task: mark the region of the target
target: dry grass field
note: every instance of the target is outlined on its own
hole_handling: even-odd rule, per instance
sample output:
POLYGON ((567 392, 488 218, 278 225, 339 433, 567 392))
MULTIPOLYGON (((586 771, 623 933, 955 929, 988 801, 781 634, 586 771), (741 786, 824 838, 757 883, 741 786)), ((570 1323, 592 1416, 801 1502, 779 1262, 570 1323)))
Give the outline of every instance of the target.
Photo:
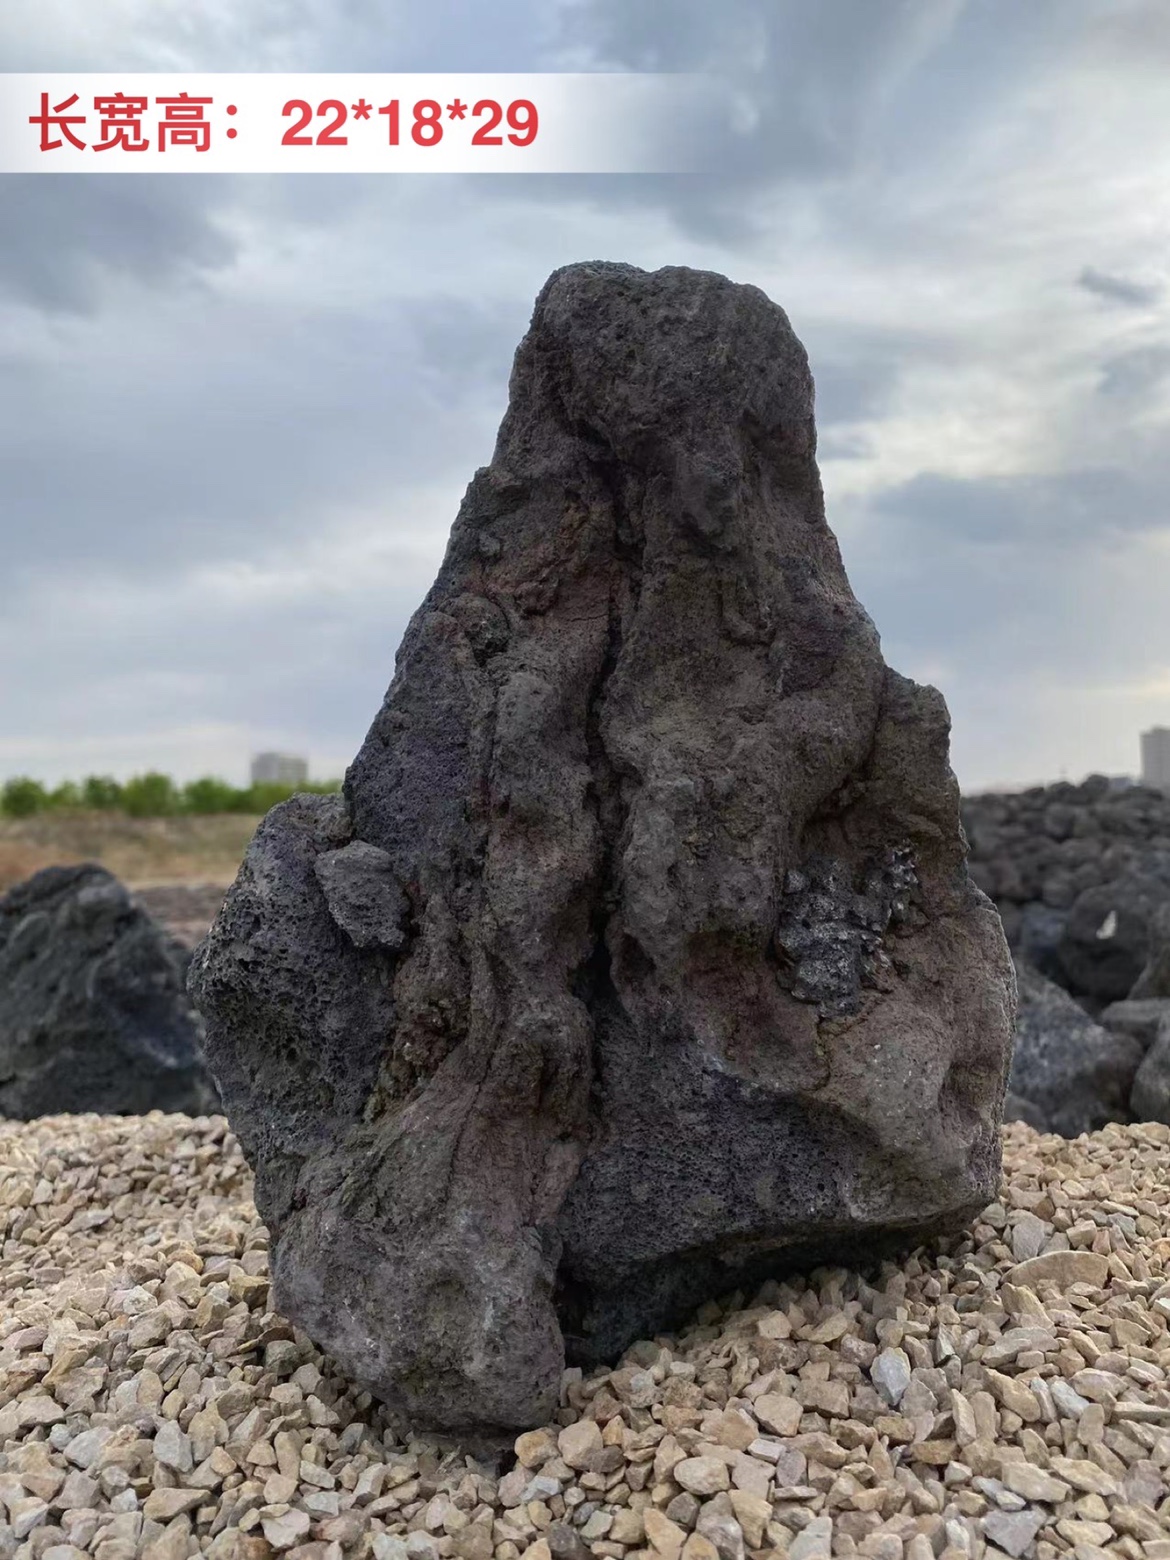
POLYGON ((256 816, 233 814, 135 819, 114 811, 52 811, 17 820, 0 818, 0 893, 47 865, 98 862, 131 886, 183 883, 227 885, 234 878, 245 849, 260 820, 256 816))

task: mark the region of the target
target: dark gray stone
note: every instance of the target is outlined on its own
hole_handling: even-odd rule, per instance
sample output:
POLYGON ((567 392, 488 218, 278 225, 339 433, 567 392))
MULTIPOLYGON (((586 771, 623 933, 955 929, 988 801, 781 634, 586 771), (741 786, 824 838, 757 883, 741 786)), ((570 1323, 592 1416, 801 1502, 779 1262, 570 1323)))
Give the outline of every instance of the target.
POLYGON ((1170 953, 1159 959, 1158 948, 1170 945, 1170 931, 1157 932, 1157 916, 1170 914, 1170 796, 1148 787, 1113 783, 1098 775, 1076 786, 1066 782, 1009 794, 966 797, 962 809, 964 826, 971 844, 971 872, 996 900, 1013 950, 1054 982, 1071 991, 1089 1007, 1101 1007, 1131 995, 1151 997, 1170 991, 1170 953))
POLYGON ((581 1537, 580 1533, 566 1523, 554 1523, 546 1532, 545 1537, 553 1560, 593 1560, 593 1552, 581 1537))
POLYGON ((1070 995, 1022 962, 1017 960, 1019 1002, 1014 1053, 1009 1084, 1010 1096, 1032 1108, 1025 1114, 1017 1103, 1014 1117, 1067 1137, 1098 1129, 1110 1120, 1127 1120, 1130 1091, 1142 1056, 1142 1046, 1128 1034, 1110 1032, 1095 1022, 1070 995))
POLYGON ((200 1059, 201 1025, 184 991, 189 955, 107 871, 95 866, 47 868, 0 898, 0 1115, 22 1119, 57 1113, 94 1112, 140 1114, 155 1109, 201 1114, 218 1108, 217 1097, 200 1059))
POLYGON ((1155 1000, 1170 1000, 1170 898, 1155 910, 1149 925, 1149 939, 1146 964, 1130 992, 1130 996, 1134 1001, 1155 1000))
POLYGON ((1162 1018, 1158 1031, 1143 1059, 1136 1075, 1131 1093, 1130 1108, 1136 1120, 1170 1123, 1170 1015, 1162 1018))
POLYGON ((384 850, 359 841, 354 841, 342 847, 316 856, 314 869, 334 921, 356 946, 363 948, 385 948, 396 952, 405 947, 407 940, 405 924, 409 915, 409 901, 395 873, 393 860, 384 850))
POLYGON ((506 1432, 548 1420, 565 1358, 591 1362, 680 1319, 699 1301, 798 1262, 848 1258, 957 1227, 995 1195, 1015 984, 997 913, 967 876, 943 699, 884 667, 874 626, 853 597, 822 510, 807 359, 783 312, 758 291, 703 272, 589 263, 553 275, 518 352, 494 461, 471 482, 437 580, 407 630, 390 690, 338 799, 298 798, 268 814, 192 972, 229 1116, 255 1169, 279 1304, 359 1380, 397 1408, 448 1431, 506 1432))
POLYGON ((1147 1051, 1152 1044, 1164 1020, 1170 1019, 1170 999, 1126 1000, 1108 1005, 1099 1015, 1098 1022, 1112 1032, 1128 1036, 1135 1040, 1147 1051))
POLYGON ((1009 1092, 1005 1098, 1003 1113, 1004 1122, 1022 1121, 1040 1131, 1049 1131, 1047 1118, 1040 1107, 1014 1093, 1009 1092))
POLYGON ((1159 872, 1144 870, 1127 873, 1097 888, 1088 889, 1079 895, 1068 916, 1058 953, 1066 987, 1074 993, 1112 1003, 1128 996, 1143 973, 1151 951, 1151 923, 1156 911, 1170 899, 1170 878, 1159 872))
POLYGON ((1058 980, 1061 970, 1059 951, 1068 917, 1066 911, 1054 909, 1043 903, 1035 901, 1025 905, 1020 912, 1018 937, 1012 941, 1022 959, 1050 979, 1058 980))
POLYGON ((904 923, 917 880, 910 851, 893 848, 871 864, 859 885, 846 862, 826 856, 812 856, 803 869, 788 872, 774 941, 781 956, 779 978, 782 985, 801 1001, 817 1004, 823 1014, 851 1014, 860 1010, 864 987, 880 988, 892 967, 883 946, 887 931, 904 923))

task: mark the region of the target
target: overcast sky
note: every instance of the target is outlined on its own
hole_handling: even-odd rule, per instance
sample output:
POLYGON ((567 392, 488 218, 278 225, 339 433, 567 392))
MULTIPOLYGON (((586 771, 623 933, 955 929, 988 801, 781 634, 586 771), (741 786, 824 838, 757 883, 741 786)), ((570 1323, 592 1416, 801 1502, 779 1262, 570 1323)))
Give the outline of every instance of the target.
POLYGON ((490 456, 513 353, 547 273, 568 261, 595 258, 708 267, 762 287, 787 310, 813 361, 826 500, 855 591, 877 622, 891 665, 943 688, 953 714, 953 763, 966 788, 1136 769, 1138 730, 1170 718, 1170 7, 1162 0, 559 0, 2 0, 0 69, 408 70, 715 69, 737 89, 754 128, 728 143, 719 177, 0 177, 0 771, 50 778, 151 768, 243 778, 251 751, 272 745, 308 753, 316 775, 341 773, 378 706, 406 620, 434 575, 466 481, 490 456))

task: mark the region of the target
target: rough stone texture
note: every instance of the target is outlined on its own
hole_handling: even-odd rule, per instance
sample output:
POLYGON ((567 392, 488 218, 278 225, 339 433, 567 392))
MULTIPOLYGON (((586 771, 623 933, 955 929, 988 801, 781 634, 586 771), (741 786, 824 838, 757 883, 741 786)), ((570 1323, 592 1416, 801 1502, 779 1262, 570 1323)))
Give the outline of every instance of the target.
POLYGON ((126 889, 102 867, 48 867, 0 898, 0 1115, 23 1118, 75 1110, 139 1114, 153 1109, 203 1111, 219 1103, 200 1056, 201 1024, 184 990, 188 955, 130 896, 126 889))
POLYGON ((1129 995, 1135 1000, 1170 1000, 1170 900, 1159 906, 1150 921, 1147 963, 1129 995))
POLYGON ((959 1225, 996 1190, 999 1116, 1011 1034, 1014 982, 998 916, 966 874, 943 699, 885 668, 873 625, 853 597, 822 510, 807 359, 784 314, 760 292, 705 273, 586 264, 553 275, 519 351, 494 459, 470 484, 439 576, 406 633, 392 686, 338 798, 299 798, 268 815, 192 972, 213 1067, 256 1178, 280 1304, 360 1380, 397 1407, 445 1428, 531 1426, 554 1406, 563 1359, 604 1359, 704 1298, 789 1263, 959 1225))
POLYGON ((1014 1053, 1009 1084, 1011 1107, 1005 1115, 1069 1137, 1097 1129, 1110 1120, 1127 1119, 1130 1091, 1144 1051, 1139 1041, 1124 1032, 1107 1030, 1096 1022, 1064 991, 1022 962, 1017 960, 1019 1002, 1014 1053))
POLYGON ((1140 1065, 1134 1081, 1131 1096, 1131 1109, 1139 1119, 1169 1123, 1170 1119, 1170 1011, 1161 1020, 1158 1031, 1140 1065))

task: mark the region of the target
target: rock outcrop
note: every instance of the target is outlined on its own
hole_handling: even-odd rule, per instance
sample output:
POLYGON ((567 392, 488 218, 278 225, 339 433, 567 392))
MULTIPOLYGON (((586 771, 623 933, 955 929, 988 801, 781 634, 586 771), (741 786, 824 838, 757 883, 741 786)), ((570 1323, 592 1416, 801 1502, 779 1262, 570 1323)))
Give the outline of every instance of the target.
POLYGON ((961 1224, 994 1195, 1014 999, 1013 973, 996 910, 967 876, 943 699, 886 668, 874 626, 853 597, 822 509, 808 361, 783 312, 758 291, 703 272, 588 263, 556 272, 538 298, 492 463, 471 482, 437 580, 408 628, 389 692, 338 798, 298 797, 268 815, 192 971, 212 1067, 256 1176, 280 1305, 362 1382, 418 1422, 491 1432, 540 1423, 554 1407, 564 1358, 592 1362, 681 1317, 699 1301, 797 1262, 866 1252, 961 1224))
POLYGON ((131 897, 119 881, 97 866, 47 868, 0 897, 0 1115, 22 1119, 68 1112, 139 1114, 155 1109, 198 1114, 218 1108, 217 1096, 200 1058, 201 1024, 185 993, 188 954, 131 897))

